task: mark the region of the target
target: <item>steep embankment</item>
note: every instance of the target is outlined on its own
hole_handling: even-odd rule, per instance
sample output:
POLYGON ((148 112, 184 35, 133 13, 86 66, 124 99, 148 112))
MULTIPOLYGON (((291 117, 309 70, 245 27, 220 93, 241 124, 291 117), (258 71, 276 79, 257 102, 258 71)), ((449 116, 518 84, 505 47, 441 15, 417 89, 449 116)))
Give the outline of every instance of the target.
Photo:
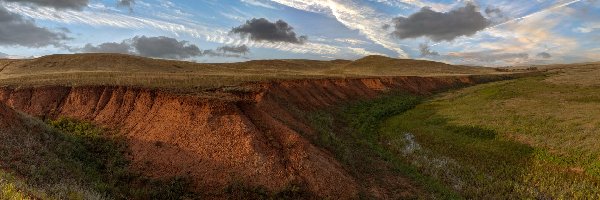
POLYGON ((392 89, 421 94, 427 94, 437 90, 509 78, 505 76, 433 77, 405 77, 383 78, 302 80, 244 84, 240 90, 222 89, 213 92, 209 95, 193 95, 177 94, 163 91, 126 87, 72 87, 0 88, 0 101, 32 115, 47 117, 65 116, 94 122, 103 126, 114 129, 127 136, 131 150, 132 168, 151 177, 163 177, 186 176, 193 180, 197 190, 210 195, 219 195, 223 188, 233 184, 242 184, 254 187, 259 186, 274 191, 284 190, 290 186, 302 186, 318 196, 345 199, 358 197, 357 182, 329 153, 313 145, 301 135, 313 133, 311 129, 298 114, 299 110, 320 108, 346 101, 370 98, 392 89))

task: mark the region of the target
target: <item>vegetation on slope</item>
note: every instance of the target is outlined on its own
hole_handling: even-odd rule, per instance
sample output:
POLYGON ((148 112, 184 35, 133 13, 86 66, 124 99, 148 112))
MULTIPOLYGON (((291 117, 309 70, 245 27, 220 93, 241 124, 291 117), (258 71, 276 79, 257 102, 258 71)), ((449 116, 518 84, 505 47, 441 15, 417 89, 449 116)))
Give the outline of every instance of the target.
POLYGON ((187 183, 184 179, 179 179, 159 181, 145 178, 129 171, 125 144, 122 139, 109 137, 102 129, 96 127, 89 123, 63 118, 49 121, 47 125, 35 119, 23 117, 23 120, 28 120, 25 127, 0 134, 2 145, 0 149, 0 199, 164 199, 178 199, 190 194, 187 183))
MULTIPOLYGON (((417 185, 425 190, 427 194, 444 198, 491 199, 593 199, 600 198, 600 149, 598 132, 600 128, 600 88, 594 85, 587 86, 563 84, 559 85, 551 82, 556 74, 547 74, 546 76, 532 77, 486 84, 448 92, 432 97, 425 101, 419 101, 417 97, 402 95, 394 95, 375 100, 357 103, 334 110, 319 111, 308 115, 319 135, 314 138, 317 143, 331 151, 361 180, 365 177, 377 177, 379 173, 373 160, 382 159, 402 176, 408 177, 417 185)), ((369 184, 362 195, 369 196, 369 184)))
POLYGON ((422 97, 401 93, 386 96, 373 100, 357 102, 335 109, 310 113, 307 117, 319 134, 313 139, 317 144, 333 152, 336 156, 360 182, 362 186, 361 197, 368 199, 379 199, 383 198, 390 199, 435 198, 451 199, 458 198, 457 194, 443 185, 438 181, 423 175, 414 166, 410 166, 386 147, 386 143, 381 140, 381 134, 378 129, 380 122, 390 117, 404 112, 413 108, 422 101, 422 97), (383 194, 373 194, 373 190, 381 190, 380 186, 384 190, 383 194), (398 182, 406 182, 398 185, 398 182), (410 180, 403 178, 407 176, 410 180))
POLYGON ((363 77, 370 76, 423 76, 469 74, 492 74, 500 72, 491 68, 456 66, 435 62, 419 60, 396 59, 377 56, 372 56, 356 61, 337 60, 329 61, 305 60, 259 60, 237 63, 198 63, 178 61, 153 59, 129 55, 115 54, 75 54, 71 55, 51 55, 33 59, 20 60, 0 59, 0 86, 37 86, 60 85, 74 86, 89 85, 104 85, 135 86, 184 90, 210 89, 225 86, 235 86, 243 83, 255 81, 282 80, 317 78, 363 77))
POLYGON ((399 152, 409 143, 418 144, 420 150, 401 154, 405 158, 425 171, 431 171, 435 166, 427 163, 433 158, 445 161, 444 171, 426 173, 443 180, 467 197, 474 198, 558 198, 563 199, 600 198, 599 153, 597 132, 599 123, 597 104, 587 100, 600 94, 599 88, 552 84, 544 81, 545 77, 535 77, 487 84, 445 94, 410 111, 390 119, 383 125, 381 131, 399 152), (464 127, 469 130, 456 131, 456 127, 464 127), (406 141, 407 136, 413 141, 406 141))

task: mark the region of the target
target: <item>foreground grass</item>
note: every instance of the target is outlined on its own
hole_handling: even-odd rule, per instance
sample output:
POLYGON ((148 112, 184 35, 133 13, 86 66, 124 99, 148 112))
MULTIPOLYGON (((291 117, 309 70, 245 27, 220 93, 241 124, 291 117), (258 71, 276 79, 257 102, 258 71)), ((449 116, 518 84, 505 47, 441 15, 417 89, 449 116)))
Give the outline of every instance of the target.
MULTIPOLYGON (((362 180, 364 174, 373 177, 380 175, 372 161, 379 159, 392 166, 399 176, 407 177, 426 192, 422 194, 417 193, 415 198, 472 199, 600 199, 600 147, 598 131, 600 124, 600 88, 591 86, 557 85, 546 80, 546 75, 486 84, 448 92, 427 99, 403 94, 397 94, 370 101, 355 103, 338 109, 315 112, 308 117, 319 134, 314 139, 317 143, 333 152, 350 170, 357 177, 362 180)), ((364 197, 371 198, 366 187, 363 192, 364 197)))
POLYGON ((600 89, 565 85, 555 85, 544 81, 545 77, 534 77, 486 84, 444 94, 400 115, 390 118, 380 126, 381 139, 388 142, 388 149, 418 168, 423 173, 442 181, 466 198, 526 198, 591 199, 600 198, 600 181, 598 163, 598 149, 597 122, 600 115, 595 114, 597 105, 588 101, 592 97, 600 94, 600 89))
POLYGON ((334 152, 336 156, 349 170, 353 175, 363 181, 359 181, 362 186, 360 193, 362 198, 368 199, 379 198, 403 199, 424 198, 431 198, 454 199, 459 198, 458 194, 438 181, 420 173, 417 168, 405 162, 386 147, 381 141, 381 135, 378 129, 380 122, 392 116, 402 113, 415 107, 422 101, 422 97, 400 93, 387 96, 374 100, 355 103, 336 109, 315 112, 308 115, 309 120, 318 133, 313 139, 320 146, 334 152), (371 190, 381 187, 386 188, 385 196, 374 196, 371 190), (388 180, 407 182, 397 185, 390 184, 388 180), (407 192, 411 194, 401 194, 407 192), (404 177, 408 177, 407 181, 404 177))
POLYGON ((127 149, 126 144, 123 139, 112 137, 106 134, 104 130, 89 123, 63 118, 50 121, 46 124, 30 117, 26 128, 17 132, 0 134, 3 144, 0 148, 0 199, 180 199, 193 195, 188 191, 188 182, 184 179, 162 180, 150 180, 128 170, 128 161, 125 156, 127 149))

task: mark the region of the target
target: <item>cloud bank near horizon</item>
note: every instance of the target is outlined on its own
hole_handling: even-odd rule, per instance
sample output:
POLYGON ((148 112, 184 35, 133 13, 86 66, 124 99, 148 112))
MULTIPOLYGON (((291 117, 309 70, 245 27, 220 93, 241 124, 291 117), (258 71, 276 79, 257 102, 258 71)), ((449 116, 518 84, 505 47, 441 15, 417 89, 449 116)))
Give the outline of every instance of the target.
POLYGON ((542 2, 535 1, 483 0, 447 3, 443 1, 408 0, 388 1, 354 0, 242 0, 238 2, 190 2, 179 0, 0 0, 0 51, 12 55, 26 56, 71 52, 111 52, 172 59, 195 59, 200 57, 208 61, 242 61, 250 58, 259 59, 294 58, 325 59, 354 59, 369 55, 381 55, 404 58, 421 58, 458 64, 493 65, 516 65, 534 63, 543 59, 546 63, 591 61, 600 57, 600 42, 594 40, 600 32, 596 22, 600 19, 600 2, 587 0, 550 0, 542 2), (112 38, 122 38, 116 41, 112 38))

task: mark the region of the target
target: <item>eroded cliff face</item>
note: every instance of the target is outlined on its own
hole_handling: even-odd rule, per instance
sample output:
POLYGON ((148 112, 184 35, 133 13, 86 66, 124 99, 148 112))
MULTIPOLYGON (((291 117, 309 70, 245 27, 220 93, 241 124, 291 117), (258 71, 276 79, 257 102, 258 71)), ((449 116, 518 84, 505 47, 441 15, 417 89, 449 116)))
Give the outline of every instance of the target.
POLYGON ((93 87, 64 87, 58 86, 30 88, 0 88, 0 101, 14 108, 32 115, 52 118, 62 116, 91 121, 125 135, 128 139, 131 151, 132 169, 151 177, 164 178, 179 176, 191 177, 199 191, 216 195, 231 183, 241 183, 253 186, 260 186, 274 191, 281 190, 291 185, 302 185, 321 198, 352 199, 358 197, 358 183, 330 153, 313 145, 303 135, 312 133, 311 127, 298 115, 297 110, 313 110, 353 100, 368 99, 390 90, 401 90, 418 94, 425 94, 447 88, 510 78, 510 76, 470 77, 407 77, 352 79, 331 79, 284 81, 243 84, 250 91, 238 92, 221 89, 201 94, 178 94, 165 91, 128 87, 97 86, 93 87))

